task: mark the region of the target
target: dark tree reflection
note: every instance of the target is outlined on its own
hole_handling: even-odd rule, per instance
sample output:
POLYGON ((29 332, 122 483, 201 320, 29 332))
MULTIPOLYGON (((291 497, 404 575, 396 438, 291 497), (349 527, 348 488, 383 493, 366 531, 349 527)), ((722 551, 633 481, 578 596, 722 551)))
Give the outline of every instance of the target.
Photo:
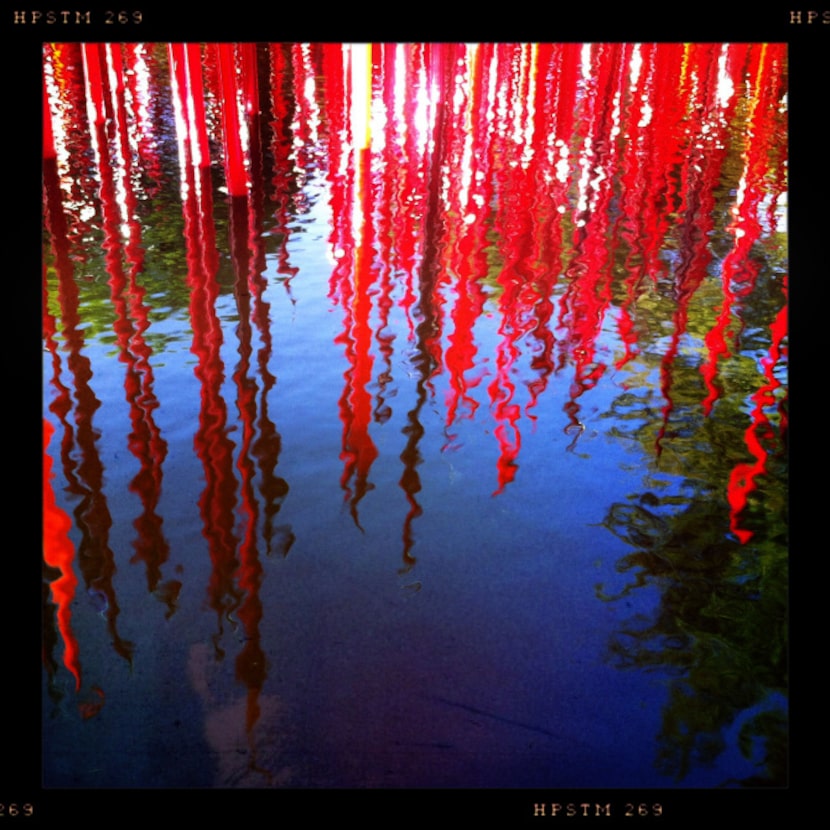
MULTIPOLYGON (((755 485, 750 524, 753 532, 736 532, 724 487, 713 487, 688 478, 683 484, 688 495, 660 496, 659 486, 611 506, 604 521, 607 528, 635 550, 618 561, 617 569, 630 580, 611 597, 601 585, 597 593, 608 602, 626 602, 632 593, 654 587, 659 591, 658 609, 651 615, 641 613, 629 619, 609 644, 611 659, 617 667, 668 671, 671 676, 669 699, 663 713, 657 760, 659 769, 681 781, 695 764, 711 764, 726 747, 726 732, 737 725, 741 750, 758 763, 759 775, 743 784, 780 786, 786 783, 786 709, 783 703, 788 686, 787 642, 787 520, 784 484, 786 477, 785 429, 766 426, 768 453, 755 485)), ((707 470, 710 481, 727 482, 733 474, 728 453, 709 453, 707 447, 740 446, 746 416, 734 406, 721 409, 718 419, 697 418, 683 456, 687 469, 707 470)), ((631 419, 638 409, 629 396, 615 403, 631 419)))

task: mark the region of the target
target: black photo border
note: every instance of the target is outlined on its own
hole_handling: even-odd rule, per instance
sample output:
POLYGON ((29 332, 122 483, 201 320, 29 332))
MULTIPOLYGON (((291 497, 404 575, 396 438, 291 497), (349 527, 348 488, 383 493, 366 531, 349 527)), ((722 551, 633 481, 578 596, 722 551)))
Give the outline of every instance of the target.
POLYGON ((411 8, 363 5, 335 10, 239 0, 187 9, 154 0, 58 4, 11 0, 2 4, 3 87, 7 95, 2 126, 6 178, 4 219, 6 340, 2 349, 5 429, 6 533, 2 628, 2 709, 4 726, 0 743, 0 819, 11 825, 60 827, 66 822, 198 821, 205 819, 298 826, 345 824, 380 827, 426 820, 455 825, 512 828, 549 826, 567 815, 553 815, 552 804, 576 804, 578 824, 686 827, 711 822, 784 822, 799 826, 821 812, 822 793, 806 770, 822 752, 803 737, 817 732, 817 713, 812 713, 813 687, 824 679, 815 654, 804 656, 808 642, 821 643, 820 631, 805 622, 818 599, 809 588, 821 579, 810 573, 823 558, 818 528, 810 527, 821 479, 822 375, 809 373, 821 344, 823 296, 830 271, 828 267, 827 134, 825 123, 830 75, 830 5, 766 4, 734 8, 708 1, 685 6, 618 4, 609 12, 591 3, 573 3, 567 8, 518 6, 502 9, 498 18, 486 8, 415 4, 411 8), (789 196, 791 404, 791 776, 787 788, 747 790, 553 791, 519 790, 303 790, 299 791, 47 790, 41 786, 41 492, 42 441, 41 356, 41 46, 47 41, 353 41, 786 42, 789 46, 790 191, 789 196), (626 816, 626 804, 662 805, 662 815, 626 816), (118 11, 141 11, 141 24, 111 22, 118 11), (814 382, 810 405, 804 401, 808 379, 814 382))

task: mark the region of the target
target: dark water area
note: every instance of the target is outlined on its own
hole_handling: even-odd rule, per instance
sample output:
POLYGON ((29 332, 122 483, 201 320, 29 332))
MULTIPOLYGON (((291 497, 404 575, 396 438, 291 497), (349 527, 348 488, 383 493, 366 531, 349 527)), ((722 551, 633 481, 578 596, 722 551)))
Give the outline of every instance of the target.
POLYGON ((44 46, 43 394, 44 398, 43 785, 62 788, 646 788, 779 787, 787 784, 787 55, 781 44, 69 44, 44 46))

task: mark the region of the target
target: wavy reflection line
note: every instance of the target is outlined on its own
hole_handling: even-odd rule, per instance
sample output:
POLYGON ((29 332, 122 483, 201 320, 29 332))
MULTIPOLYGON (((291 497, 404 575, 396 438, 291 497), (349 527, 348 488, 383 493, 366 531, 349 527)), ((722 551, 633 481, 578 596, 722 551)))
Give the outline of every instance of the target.
POLYGON ((104 489, 104 468, 96 445, 100 434, 93 425, 93 414, 101 405, 89 382, 92 376, 89 360, 82 354, 83 336, 68 320, 77 319, 77 296, 73 297, 65 282, 62 287, 62 311, 67 312, 74 305, 75 310, 68 318, 64 317, 64 338, 71 351, 67 359, 67 366, 73 378, 75 394, 75 438, 80 460, 64 466, 69 492, 80 499, 73 512, 81 537, 77 550, 77 560, 89 594, 103 603, 102 613, 106 619, 116 653, 131 663, 133 645, 119 635, 116 623, 119 613, 114 586, 115 562, 109 539, 112 519, 104 489))
POLYGON ((385 423, 392 417, 392 410, 388 399, 396 394, 397 389, 393 384, 393 368, 395 329, 391 321, 398 285, 396 278, 396 241, 394 228, 396 213, 403 208, 398 201, 400 194, 396 169, 400 159, 397 137, 399 122, 395 117, 396 97, 395 79, 398 55, 396 44, 377 44, 373 46, 377 53, 375 59, 378 76, 372 83, 379 87, 379 95, 371 102, 375 120, 383 119, 382 148, 372 156, 371 181, 373 196, 374 221, 376 226, 374 251, 379 285, 376 293, 377 319, 374 335, 377 351, 382 367, 376 374, 376 391, 373 418, 377 423, 385 423))
POLYGON ((64 510, 57 505, 53 483, 53 461, 49 452, 49 445, 55 431, 51 423, 43 418, 43 536, 43 558, 47 566, 58 574, 48 582, 55 607, 58 628, 64 647, 63 663, 74 677, 76 693, 81 688, 81 670, 78 642, 72 628, 72 614, 71 607, 74 602, 78 580, 74 570, 75 548, 70 536, 71 520, 64 510))
POLYGON ((659 460, 675 404, 673 397, 673 365, 678 353, 681 339, 687 331, 689 307, 692 299, 708 275, 708 269, 713 257, 708 241, 716 226, 717 188, 726 156, 726 131, 733 104, 722 110, 718 101, 719 83, 715 44, 694 45, 689 54, 689 70, 696 80, 685 97, 690 99, 688 152, 680 169, 678 194, 680 201, 678 211, 683 218, 678 230, 678 263, 672 278, 675 307, 672 336, 660 362, 660 387, 663 398, 662 417, 655 441, 655 454, 659 460))
MULTIPOLYGON (((145 562, 149 592, 156 592, 161 576, 161 566, 169 556, 169 545, 162 529, 163 520, 156 511, 160 496, 167 445, 152 415, 159 405, 153 390, 153 370, 149 359, 152 353, 143 335, 149 326, 149 310, 143 303, 145 291, 136 278, 143 268, 143 254, 140 242, 140 225, 135 218, 136 198, 131 185, 133 177, 127 133, 127 117, 120 52, 108 44, 105 53, 109 70, 104 88, 105 101, 109 103, 112 130, 116 135, 116 153, 111 155, 109 136, 102 133, 98 141, 101 173, 101 198, 105 259, 115 319, 113 325, 121 361, 126 365, 124 386, 132 430, 128 438, 129 449, 139 462, 140 469, 129 485, 129 490, 139 496, 144 512, 132 523, 137 532, 133 545, 135 552, 132 562, 145 562), (129 272, 125 271, 122 254, 129 266, 129 272)), ((172 615, 173 609, 168 600, 168 612, 172 615)))
MULTIPOLYGON (((83 353, 85 341, 79 312, 80 298, 78 287, 74 279, 74 267, 61 255, 59 259, 57 294, 63 337, 67 354, 67 368, 72 377, 75 397, 75 432, 66 432, 64 469, 69 491, 80 499, 73 513, 81 536, 77 551, 77 560, 90 597, 102 605, 101 612, 107 621, 114 649, 124 659, 131 663, 133 645, 121 637, 117 630, 118 607, 113 581, 116 568, 113 552, 108 544, 112 519, 104 490, 103 467, 97 445, 100 434, 93 425, 93 414, 101 406, 90 384, 93 374, 90 361, 83 353), (72 460, 66 441, 74 438, 79 450, 80 462, 72 460)), ((89 116, 92 122, 88 131, 95 137, 95 150, 100 151, 104 126, 103 116, 104 98, 102 67, 103 53, 95 45, 85 44, 82 52, 89 116)), ((97 152, 99 199, 103 208, 109 171, 101 162, 97 152)), ((53 205, 51 211, 53 228, 65 227, 59 216, 62 210, 55 192, 45 200, 53 205)), ((51 124, 56 133, 61 129, 61 122, 52 119, 51 124)), ((59 140, 62 145, 66 137, 62 134, 59 140)))
POLYGON ((567 360, 573 364, 573 377, 564 409, 570 422, 564 430, 574 435, 571 450, 584 427, 581 420, 579 397, 594 388, 606 371, 606 363, 596 358, 597 342, 612 301, 613 254, 614 246, 610 208, 613 192, 610 171, 614 169, 617 157, 616 143, 611 140, 615 126, 615 92, 625 65, 621 47, 597 43, 591 50, 591 74, 585 81, 587 90, 578 110, 576 126, 582 141, 575 163, 581 172, 576 184, 576 203, 574 207, 572 253, 565 271, 567 281, 561 297, 558 324, 563 330, 561 365, 567 360))
POLYGON ((369 46, 357 45, 344 52, 346 78, 349 82, 349 132, 343 136, 349 147, 342 146, 336 150, 350 159, 350 167, 342 189, 331 197, 334 215, 343 217, 335 243, 339 256, 331 279, 344 310, 344 330, 334 341, 344 345, 348 366, 343 375, 345 383, 339 402, 340 416, 343 427, 340 459, 345 464, 340 481, 354 524, 361 529, 358 507, 364 496, 373 486, 369 479, 370 470, 379 453, 371 436, 372 402, 367 386, 372 380, 373 364, 371 319, 373 287, 376 277, 372 259, 375 232, 372 214, 368 110, 371 98, 369 46))
POLYGON ((447 148, 452 140, 448 109, 451 89, 451 76, 446 67, 453 64, 455 51, 450 45, 431 44, 426 56, 426 62, 433 80, 442 83, 433 102, 432 147, 426 182, 427 196, 422 260, 418 272, 418 292, 413 363, 416 374, 416 404, 407 412, 407 424, 402 430, 408 441, 400 455, 404 468, 399 484, 409 504, 402 531, 403 551, 403 572, 410 570, 417 561, 411 551, 414 545, 413 522, 424 513, 418 498, 422 485, 418 468, 423 460, 419 446, 425 431, 420 419, 421 410, 432 394, 431 379, 441 369, 441 302, 437 288, 440 280, 444 234, 446 229, 446 217, 442 211, 440 198, 442 166, 447 148))
POLYGON ((184 216, 188 269, 187 283, 190 290, 189 317, 193 335, 191 350, 198 360, 193 371, 202 388, 198 424, 193 443, 196 453, 202 464, 205 483, 198 501, 202 522, 202 532, 207 542, 212 566, 208 589, 209 600, 217 615, 218 630, 215 639, 216 656, 222 656, 219 640, 224 630, 224 622, 239 604, 238 592, 233 583, 233 576, 238 566, 236 554, 238 540, 234 531, 237 482, 233 470, 234 443, 229 436, 227 408, 222 392, 225 376, 221 351, 223 340, 222 327, 215 306, 219 291, 217 279, 217 255, 212 210, 209 171, 186 165, 184 171, 188 182, 182 204, 184 216))
POLYGON ((370 425, 372 421, 372 398, 366 386, 372 381, 373 358, 371 346, 372 332, 369 320, 372 310, 372 286, 374 282, 374 271, 368 258, 371 244, 369 236, 370 225, 366 188, 366 152, 362 151, 358 164, 359 192, 363 201, 362 218, 364 236, 355 253, 354 280, 351 307, 351 331, 348 339, 350 367, 345 374, 347 382, 342 399, 341 412, 345 415, 342 459, 346 462, 342 481, 350 498, 350 507, 354 521, 359 526, 358 505, 367 491, 373 487, 369 479, 370 470, 379 453, 370 434, 370 425))
POLYGON ((567 142, 573 133, 574 99, 575 93, 572 80, 578 55, 573 44, 542 44, 537 47, 536 66, 537 77, 533 117, 533 158, 526 174, 536 185, 538 195, 526 203, 534 210, 532 232, 535 244, 525 256, 530 281, 526 289, 526 304, 530 315, 528 335, 532 338, 530 368, 534 374, 526 383, 530 397, 524 409, 529 418, 536 424, 535 408, 546 390, 555 368, 554 359, 556 342, 552 326, 555 310, 553 296, 558 282, 563 252, 563 232, 562 213, 567 203, 567 179, 562 173, 561 164, 569 155, 567 142))
MULTIPOLYGON (((61 637, 64 648, 64 663, 75 679, 76 692, 81 688, 81 671, 78 644, 71 627, 71 605, 74 599, 78 581, 73 568, 75 549, 69 534, 72 524, 71 519, 57 504, 54 489, 53 461, 48 449, 56 430, 45 417, 43 423, 43 561, 53 572, 44 577, 50 581, 49 590, 56 608, 57 636, 61 637)), ((44 189, 44 220, 51 239, 55 270, 59 279, 72 279, 73 272, 66 218, 63 211, 56 153, 46 92, 44 86, 44 126, 47 130, 44 145, 43 179, 44 189)), ((71 391, 61 380, 61 360, 59 352, 57 320, 49 311, 49 295, 44 261, 43 335, 51 357, 52 371, 50 382, 56 392, 48 408, 56 416, 62 428, 60 456, 65 471, 71 468, 74 431, 68 417, 72 409, 71 391)), ((45 665, 53 672, 56 666, 51 654, 50 625, 44 620, 43 644, 45 665)))
MULTIPOLYGON (((757 488, 756 479, 766 473, 766 460, 769 453, 763 442, 771 443, 775 437, 774 427, 766 411, 777 405, 776 392, 783 386, 775 373, 776 369, 786 358, 786 340, 788 328, 788 312, 785 305, 779 311, 770 328, 771 340, 769 350, 761 362, 766 382, 753 395, 753 408, 751 414, 751 422, 744 434, 747 449, 754 458, 754 462, 736 465, 730 476, 727 488, 727 495, 730 507, 730 528, 742 543, 748 542, 754 535, 752 531, 743 526, 741 518, 748 504, 750 494, 757 488)), ((785 439, 787 427, 786 417, 780 417, 780 440, 785 439)))
POLYGON ((253 487, 255 471, 252 459, 256 438, 257 411, 256 384, 248 375, 251 354, 250 329, 240 324, 240 361, 235 375, 238 391, 238 406, 243 428, 237 463, 240 479, 240 510, 243 521, 243 533, 239 547, 239 565, 236 578, 241 597, 236 613, 244 631, 244 645, 236 660, 236 677, 247 687, 246 716, 246 728, 251 756, 249 763, 251 770, 257 767, 254 731, 260 716, 259 699, 267 677, 266 657, 261 644, 260 626, 263 616, 263 608, 259 593, 264 571, 260 562, 257 541, 259 508, 253 487))
POLYGON ((262 618, 262 605, 258 594, 263 572, 257 548, 257 536, 259 509, 253 486, 255 467, 252 460, 252 449, 256 432, 257 404, 257 384, 249 374, 252 353, 250 317, 250 308, 247 295, 238 299, 239 321, 237 328, 239 361, 233 377, 237 390, 237 407, 242 427, 242 432, 236 465, 239 474, 240 514, 242 521, 242 533, 238 553, 239 565, 235 576, 241 597, 235 614, 244 628, 245 644, 236 661, 236 677, 247 686, 248 692, 246 715, 246 728, 250 746, 254 750, 253 731, 259 716, 258 699, 266 678, 265 657, 260 644, 259 624, 262 618))
POLYGON ((291 300, 291 281, 300 268, 291 265, 288 247, 290 237, 289 220, 292 214, 292 203, 295 187, 293 172, 291 124, 294 118, 294 101, 289 94, 290 86, 286 79, 290 77, 290 59, 286 54, 287 44, 272 44, 269 49, 270 67, 270 112, 271 140, 269 145, 272 170, 270 180, 272 191, 268 196, 275 206, 271 236, 276 245, 277 273, 285 276, 284 287, 291 300))
POLYGON ((541 370, 538 382, 526 381, 530 397, 524 409, 529 417, 547 383, 547 377, 553 370, 552 357, 553 337, 546 325, 553 313, 551 299, 556 273, 551 274, 551 267, 559 264, 547 258, 551 255, 558 257, 560 250, 556 242, 560 225, 555 207, 556 184, 550 192, 540 183, 556 181, 555 171, 550 169, 545 148, 550 127, 542 103, 547 92, 541 73, 552 70, 550 50, 525 45, 516 48, 516 57, 499 64, 505 74, 502 83, 506 99, 513 102, 512 123, 497 124, 493 156, 504 160, 493 168, 494 187, 499 196, 493 216, 493 229, 500 242, 500 270, 497 277, 499 322, 494 377, 488 389, 500 452, 497 462, 498 485, 493 494, 498 496, 515 478, 521 444, 519 425, 522 409, 515 399, 517 387, 513 380, 525 351, 537 351, 536 360, 531 359, 531 370, 541 370), (523 69, 515 73, 514 63, 523 69))
POLYGON ((494 103, 484 73, 495 47, 491 44, 478 48, 472 57, 470 69, 470 88, 465 115, 468 128, 467 141, 463 153, 470 166, 467 190, 459 188, 458 213, 462 220, 457 239, 446 247, 447 268, 455 277, 455 300, 450 316, 452 327, 444 357, 450 387, 446 404, 445 428, 448 442, 445 448, 455 448, 456 437, 453 428, 461 419, 472 420, 480 404, 470 392, 481 383, 484 374, 481 369, 475 377, 469 377, 476 367, 479 352, 475 332, 476 324, 483 314, 487 296, 483 284, 488 272, 487 251, 491 206, 495 197, 495 186, 489 173, 494 161, 495 150, 489 115, 494 103))
MULTIPOLYGON (((267 415, 267 396, 276 381, 268 366, 271 350, 271 325, 264 297, 266 282, 263 276, 265 265, 262 204, 264 198, 261 147, 259 137, 259 89, 249 82, 244 85, 246 100, 246 125, 250 138, 249 160, 251 173, 251 187, 247 200, 231 196, 231 234, 236 236, 231 245, 235 276, 235 291, 239 321, 236 329, 239 359, 233 378, 237 391, 237 408, 243 429, 236 464, 240 482, 240 512, 242 531, 238 554, 239 562, 236 578, 241 596, 236 615, 243 627, 245 643, 236 660, 236 676, 247 688, 246 711, 246 730, 250 752, 249 769, 259 771, 255 731, 261 715, 260 697, 267 677, 266 655, 262 647, 259 627, 263 617, 263 608, 259 592, 264 573, 258 550, 260 507, 253 488, 256 475, 255 457, 259 460, 260 491, 266 498, 265 534, 268 554, 271 546, 271 524, 288 489, 284 481, 275 477, 280 441, 276 428, 267 415), (262 393, 252 372, 254 325, 261 347, 256 356, 262 384, 262 393)), ((249 72, 255 70, 257 57, 254 46, 245 45, 243 56, 249 72)), ((282 554, 286 556, 293 538, 290 529, 282 535, 282 554)))
MULTIPOLYGON (((257 266, 261 258, 248 247, 256 214, 249 206, 246 174, 240 168, 244 163, 238 102, 237 51, 229 44, 220 44, 208 52, 217 62, 218 93, 222 104, 224 159, 229 205, 229 246, 234 275, 234 293, 239 321, 237 328, 240 360, 232 377, 237 387, 237 403, 243 424, 243 446, 234 464, 235 443, 229 438, 228 412, 223 393, 225 371, 221 353, 224 338, 216 307, 219 291, 217 277, 219 264, 213 217, 210 174, 198 150, 202 125, 192 119, 180 118, 183 186, 182 195, 188 266, 188 283, 191 292, 190 315, 193 338, 191 350, 197 357, 196 376, 201 385, 201 404, 194 446, 203 466, 205 486, 199 500, 204 536, 207 541, 212 567, 208 588, 209 600, 217 615, 218 629, 213 640, 218 659, 224 655, 220 645, 225 620, 235 626, 234 615, 241 614, 247 636, 256 637, 258 597, 249 590, 257 581, 258 562, 256 544, 258 506, 252 490, 253 466, 249 453, 254 432, 256 385, 247 375, 252 353, 249 268, 257 266), (236 537, 236 506, 243 516, 242 538, 236 537), (234 468, 240 471, 241 481, 237 481, 234 468), (243 585, 236 581, 241 573, 243 585)), ((189 109, 188 97, 204 95, 199 74, 188 60, 195 61, 198 55, 193 50, 182 55, 183 66, 190 67, 179 86, 182 113, 189 109)), ((247 105, 252 108, 250 84, 245 89, 247 105)), ((244 659, 237 667, 243 677, 246 673, 244 659)), ((255 695, 248 712, 256 712, 255 695)))
MULTIPOLYGON (((266 547, 265 552, 270 556, 276 549, 282 556, 286 556, 295 538, 290 526, 275 527, 274 522, 289 491, 288 482, 276 474, 281 448, 281 437, 268 411, 268 399, 278 380, 269 367, 273 351, 272 321, 270 315, 270 305, 265 298, 268 285, 265 276, 266 260, 264 224, 265 185, 266 179, 263 143, 260 136, 264 124, 273 119, 270 110, 251 106, 252 111, 249 116, 249 128, 251 135, 251 156, 252 184, 249 200, 248 245, 251 255, 248 278, 249 290, 253 299, 251 318, 255 326, 260 347, 257 352, 258 375, 261 379, 258 401, 254 406, 253 435, 250 447, 251 456, 256 459, 259 472, 259 491, 263 501, 263 535, 266 547)), ((263 94, 249 84, 247 96, 267 101, 271 107, 276 97, 270 88, 263 94)), ((249 48, 246 53, 249 66, 257 66, 259 58, 255 48, 249 48)), ((263 59, 268 61, 273 53, 264 50, 263 59)), ((272 83, 274 75, 268 75, 272 83)))
POLYGON ((395 243, 394 263, 402 274, 403 283, 399 305, 406 320, 409 338, 415 339, 415 312, 417 300, 416 273, 423 255, 422 218, 425 209, 426 191, 427 143, 425 130, 420 130, 422 101, 428 93, 428 82, 424 44, 398 45, 396 52, 394 117, 396 125, 396 139, 397 155, 395 168, 398 172, 397 183, 396 210, 391 224, 395 243))
POLYGON ((769 201, 767 220, 769 234, 777 231, 775 207, 783 189, 783 182, 778 181, 771 188, 768 178, 768 155, 776 149, 776 119, 768 116, 777 109, 781 67, 774 50, 765 45, 747 52, 744 63, 738 65, 743 71, 748 89, 746 97, 748 109, 742 154, 743 166, 727 232, 732 238, 732 247, 721 262, 721 277, 724 300, 718 319, 705 338, 708 349, 708 361, 700 368, 709 393, 703 403, 704 413, 709 415, 720 393, 717 382, 719 362, 731 354, 726 338, 730 323, 734 323, 732 335, 737 343, 742 327, 739 300, 753 291, 761 269, 761 261, 752 255, 753 248, 758 244, 764 231, 762 216, 765 200, 769 201))
POLYGON ((657 137, 651 127, 652 109, 650 94, 656 83, 655 55, 659 50, 658 44, 636 44, 632 52, 629 97, 625 107, 626 119, 627 152, 622 155, 620 178, 620 238, 625 247, 624 268, 625 298, 620 302, 617 329, 624 348, 614 367, 620 369, 632 360, 639 352, 640 346, 637 335, 637 303, 644 290, 643 284, 646 276, 654 271, 653 263, 657 260, 664 212, 659 208, 655 184, 657 178, 654 163, 656 157, 657 137))

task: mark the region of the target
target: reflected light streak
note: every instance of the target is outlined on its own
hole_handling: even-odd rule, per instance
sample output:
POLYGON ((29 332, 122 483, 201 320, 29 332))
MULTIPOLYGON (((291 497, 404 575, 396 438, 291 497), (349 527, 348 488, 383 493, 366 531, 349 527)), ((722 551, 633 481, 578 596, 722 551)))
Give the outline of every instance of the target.
POLYGON ((81 684, 81 673, 78 642, 73 632, 71 622, 72 611, 78 580, 74 571, 75 549, 70 537, 72 522, 66 512, 57 505, 53 485, 54 474, 52 470, 53 462, 48 450, 55 428, 44 418, 43 423, 43 557, 45 564, 56 570, 59 575, 50 581, 50 592, 57 608, 58 628, 64 644, 64 664, 75 679, 75 690, 79 692, 81 684))
MULTIPOLYGON (((763 445, 765 441, 771 444, 776 436, 771 422, 765 410, 774 406, 776 402, 776 392, 782 385, 775 375, 775 370, 786 358, 786 340, 788 324, 787 312, 785 308, 780 310, 771 327, 771 343, 767 355, 761 360, 765 383, 753 396, 753 408, 751 414, 751 422, 744 434, 747 449, 754 458, 754 462, 738 464, 732 471, 727 488, 727 495, 730 507, 730 528, 742 544, 748 543, 755 534, 742 524, 742 516, 749 503, 750 494, 758 488, 756 479, 767 473, 766 463, 770 450, 763 445)), ((787 427, 786 419, 781 417, 780 440, 785 436, 787 427)))

